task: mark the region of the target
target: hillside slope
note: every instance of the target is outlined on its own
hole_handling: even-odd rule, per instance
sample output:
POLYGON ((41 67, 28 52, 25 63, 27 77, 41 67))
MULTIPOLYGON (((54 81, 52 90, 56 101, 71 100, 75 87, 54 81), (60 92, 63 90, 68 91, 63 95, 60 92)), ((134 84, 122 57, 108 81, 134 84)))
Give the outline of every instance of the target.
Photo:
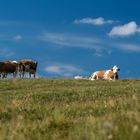
POLYGON ((119 140, 140 140, 140 80, 134 80, 110 81, 89 81, 85 80, 63 79, 15 79, 11 80, 1 80, 0 83, 0 139, 3 140, 32 140, 30 139, 37 140, 104 140, 108 139, 119 140))

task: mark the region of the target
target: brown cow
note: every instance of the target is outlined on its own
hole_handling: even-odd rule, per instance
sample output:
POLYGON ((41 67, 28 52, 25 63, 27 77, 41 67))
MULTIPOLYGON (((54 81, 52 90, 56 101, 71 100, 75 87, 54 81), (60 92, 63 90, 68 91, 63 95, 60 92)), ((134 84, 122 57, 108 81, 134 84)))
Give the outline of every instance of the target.
POLYGON ((30 60, 20 60, 19 62, 18 60, 19 68, 20 78, 23 78, 25 74, 25 72, 28 72, 29 74, 29 78, 31 78, 32 73, 34 78, 35 78, 35 77, 37 66, 38 63, 36 61, 30 60))
POLYGON ((14 78, 16 77, 18 69, 18 63, 15 61, 2 61, 4 62, 0 62, 0 70, 1 76, 2 78, 6 78, 8 76, 6 75, 12 73, 14 78))
POLYGON ((101 79, 110 80, 115 80, 119 78, 118 72, 120 69, 116 66, 114 66, 114 67, 108 70, 97 71, 92 74, 89 79, 90 80, 97 80, 101 79))

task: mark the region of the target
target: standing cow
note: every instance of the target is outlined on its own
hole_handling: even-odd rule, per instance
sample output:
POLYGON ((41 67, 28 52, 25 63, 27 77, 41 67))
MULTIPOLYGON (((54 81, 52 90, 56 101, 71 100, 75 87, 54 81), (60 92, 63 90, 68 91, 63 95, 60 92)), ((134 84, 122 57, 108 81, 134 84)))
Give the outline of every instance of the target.
POLYGON ((15 78, 17 74, 18 69, 18 65, 17 61, 4 61, 0 62, 0 73, 2 78, 7 78, 7 75, 12 73, 13 74, 13 78, 15 78))
POLYGON ((28 72, 29 73, 29 77, 30 79, 32 74, 35 79, 36 69, 37 71, 37 64, 39 64, 35 61, 31 60, 21 60, 19 61, 18 62, 19 66, 18 66, 20 77, 20 78, 24 78, 25 73, 28 72))

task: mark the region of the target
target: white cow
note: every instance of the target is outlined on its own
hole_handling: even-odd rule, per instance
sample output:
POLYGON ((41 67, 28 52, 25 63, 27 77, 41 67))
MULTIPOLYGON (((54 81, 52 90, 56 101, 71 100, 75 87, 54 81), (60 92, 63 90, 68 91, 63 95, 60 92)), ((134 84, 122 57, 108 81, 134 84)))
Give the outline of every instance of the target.
POLYGON ((94 72, 90 77, 89 80, 97 80, 101 79, 110 80, 114 80, 118 79, 118 71, 120 70, 117 66, 113 66, 111 69, 107 70, 103 70, 94 72))

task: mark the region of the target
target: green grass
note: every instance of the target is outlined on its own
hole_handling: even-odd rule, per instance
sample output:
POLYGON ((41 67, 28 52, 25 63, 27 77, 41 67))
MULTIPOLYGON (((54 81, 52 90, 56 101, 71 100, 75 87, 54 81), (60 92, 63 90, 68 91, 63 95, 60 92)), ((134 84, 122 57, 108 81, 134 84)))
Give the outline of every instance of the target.
POLYGON ((89 81, 85 80, 63 79, 14 79, 8 80, 0 80, 0 140, 140 140, 140 80, 131 80, 109 81, 89 81))

